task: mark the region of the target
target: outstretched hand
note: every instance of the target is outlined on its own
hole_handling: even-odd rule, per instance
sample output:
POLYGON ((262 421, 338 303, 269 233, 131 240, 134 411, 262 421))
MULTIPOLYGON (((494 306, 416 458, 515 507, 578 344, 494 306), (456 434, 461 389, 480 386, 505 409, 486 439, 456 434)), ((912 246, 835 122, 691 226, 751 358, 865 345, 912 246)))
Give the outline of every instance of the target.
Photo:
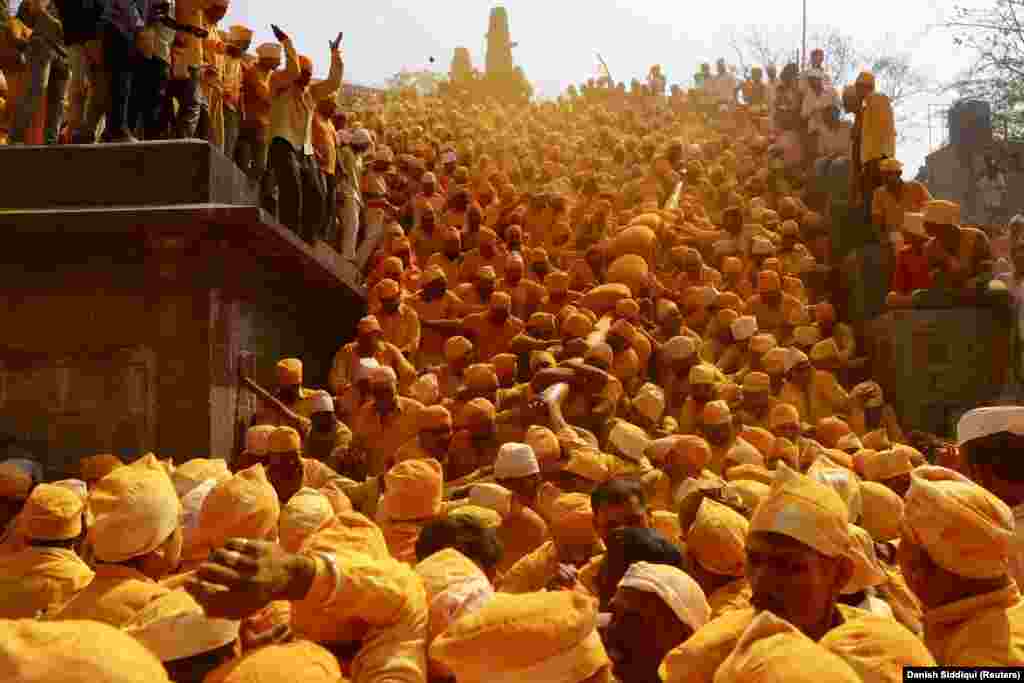
POLYGON ((334 41, 330 41, 329 45, 332 52, 338 49, 342 40, 343 36, 343 32, 339 32, 336 39, 334 41))

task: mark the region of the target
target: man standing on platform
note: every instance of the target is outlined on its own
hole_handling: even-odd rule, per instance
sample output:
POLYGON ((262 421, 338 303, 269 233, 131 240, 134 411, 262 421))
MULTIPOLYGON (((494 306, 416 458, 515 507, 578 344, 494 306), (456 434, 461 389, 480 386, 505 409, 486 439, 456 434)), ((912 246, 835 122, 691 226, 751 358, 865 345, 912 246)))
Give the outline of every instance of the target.
POLYGON ((343 65, 339 48, 342 34, 330 42, 331 66, 328 79, 311 87, 313 63, 308 57, 298 55, 289 37, 276 26, 272 26, 275 36, 285 49, 286 67, 284 71, 274 73, 271 79, 271 107, 269 163, 272 168, 279 191, 279 220, 311 244, 319 235, 324 201, 312 141, 313 117, 316 103, 341 88, 343 65))

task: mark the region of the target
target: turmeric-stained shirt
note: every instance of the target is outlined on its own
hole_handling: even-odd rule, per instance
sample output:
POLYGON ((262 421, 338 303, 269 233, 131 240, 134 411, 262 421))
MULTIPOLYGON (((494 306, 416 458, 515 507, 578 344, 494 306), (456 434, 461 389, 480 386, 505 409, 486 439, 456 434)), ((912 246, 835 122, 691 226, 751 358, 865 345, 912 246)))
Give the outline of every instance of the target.
POLYGON ((331 120, 316 111, 313 116, 312 129, 312 142, 316 159, 321 170, 324 174, 332 177, 336 174, 337 160, 337 132, 331 120))
POLYGON ((1012 583, 1002 589, 964 599, 924 612, 924 642, 940 666, 1024 666, 1024 605, 1016 584, 1012 583))
POLYGON ((0 618, 8 619, 35 618, 38 614, 60 609, 84 589, 93 579, 93 571, 71 550, 60 548, 28 547, 14 553, 0 556, 0 618))
POLYGON ((391 315, 378 310, 376 315, 383 331, 383 337, 385 341, 392 344, 405 354, 413 354, 419 350, 421 330, 420 320, 415 310, 406 304, 401 304, 398 311, 391 315))
POLYGON ((535 511, 526 507, 521 507, 504 518, 500 527, 498 527, 497 534, 504 547, 504 556, 498 567, 499 572, 507 571, 520 559, 539 548, 548 538, 547 524, 535 511))
POLYGON ((473 342, 477 351, 478 357, 481 362, 487 362, 495 355, 506 352, 512 339, 523 331, 525 326, 521 319, 510 316, 503 322, 499 324, 492 322, 489 316, 489 312, 481 312, 466 317, 463 326, 473 342))
MULTIPOLYGON (((353 383, 359 366, 360 357, 357 342, 351 342, 340 349, 335 355, 329 377, 329 385, 336 395, 340 395, 344 386, 353 383)), ((405 391, 416 378, 416 370, 395 345, 387 342, 381 342, 372 356, 381 366, 390 367, 395 371, 398 377, 400 391, 405 391)))
POLYGON ((809 398, 810 417, 809 422, 814 425, 821 419, 838 415, 846 415, 849 403, 849 395, 836 378, 832 372, 820 370, 814 370, 809 398))
POLYGON ((265 71, 256 65, 244 70, 242 77, 242 93, 244 116, 244 123, 247 128, 268 131, 270 124, 271 97, 270 82, 272 71, 265 71))
POLYGON ((163 586, 131 567, 113 564, 97 564, 95 577, 90 585, 63 609, 55 614, 54 618, 58 620, 90 620, 99 621, 120 628, 127 623, 151 601, 167 593, 169 589, 163 586))
MULTIPOLYGON (((462 301, 454 292, 449 290, 439 297, 429 300, 424 297, 422 291, 406 299, 405 303, 417 314, 419 321, 448 320, 461 316, 462 301)), ((443 352, 446 336, 435 330, 428 328, 423 328, 421 334, 420 351, 432 357, 443 356, 443 352)))
POLYGON ((379 415, 375 401, 369 401, 360 407, 351 425, 354 437, 365 449, 367 456, 367 469, 369 476, 376 476, 384 473, 384 466, 388 459, 394 455, 403 444, 418 434, 418 418, 423 406, 419 401, 399 396, 396 408, 392 414, 385 416, 379 415))
POLYGON ((361 646, 351 665, 350 680, 354 683, 424 683, 426 679, 426 645, 428 614, 425 589, 421 580, 407 565, 391 559, 375 558, 356 552, 338 552, 315 556, 317 571, 310 589, 303 600, 292 602, 292 628, 299 634, 312 630, 313 635, 335 631, 346 632, 348 623, 367 625, 366 631, 358 633, 361 646))
MULTIPOLYGON (((733 652, 740 637, 753 620, 756 613, 752 608, 724 612, 720 617, 710 621, 694 633, 689 639, 668 653, 658 670, 664 683, 713 683, 716 671, 728 656, 733 652)), ((857 619, 879 619, 861 610, 837 603, 839 615, 843 623, 857 619)))
POLYGON ((752 590, 748 580, 742 577, 734 580, 714 591, 708 598, 708 603, 711 608, 710 619, 715 619, 727 613, 750 608, 750 600, 752 596, 752 590))
POLYGON ((557 550, 553 541, 547 541, 535 550, 519 559, 502 577, 497 587, 500 592, 507 593, 526 593, 544 590, 557 575, 559 563, 557 550))
POLYGON ((873 93, 865 99, 861 115, 860 162, 864 163, 884 157, 895 158, 895 143, 896 133, 892 106, 888 97, 880 93, 873 93))
POLYGON ((889 232, 902 231, 905 212, 917 213, 922 211, 926 203, 932 199, 929 191, 924 185, 916 181, 902 182, 901 191, 894 193, 884 185, 875 189, 872 202, 872 213, 874 222, 883 226, 889 232))

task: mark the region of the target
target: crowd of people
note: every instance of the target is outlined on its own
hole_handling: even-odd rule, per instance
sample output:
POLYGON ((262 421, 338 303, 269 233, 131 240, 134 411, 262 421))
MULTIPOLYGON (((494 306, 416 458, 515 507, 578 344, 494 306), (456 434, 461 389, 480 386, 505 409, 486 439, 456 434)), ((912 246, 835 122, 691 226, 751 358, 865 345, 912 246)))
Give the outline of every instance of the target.
MULTIPOLYGON (((32 460, 0 462, 0 678, 14 683, 109 682, 597 683, 896 682, 905 666, 1024 665, 1024 549, 1014 522, 1024 505, 1024 407, 977 408, 962 416, 955 444, 905 430, 865 360, 860 335, 838 298, 830 221, 833 195, 817 191, 814 179, 840 158, 851 168, 843 201, 898 250, 899 276, 889 303, 908 306, 927 287, 975 292, 993 289, 987 236, 959 225, 959 207, 901 179, 890 105, 865 71, 841 98, 854 123, 843 124, 819 51, 802 73, 795 64, 738 83, 724 65, 702 70, 695 89, 670 88, 659 66, 632 88, 591 81, 552 103, 510 106, 465 101, 459 92, 403 98, 381 110, 337 112, 341 36, 330 44, 330 76, 320 83, 281 29, 248 60, 248 29, 231 28, 223 63, 253 61, 234 96, 170 61, 179 124, 191 125, 196 90, 205 90, 211 142, 234 151, 258 180, 272 167, 283 222, 305 238, 330 241, 366 275, 368 313, 333 359, 326 387, 308 388, 299 357, 279 360, 273 401, 262 401, 240 449, 175 463, 149 453, 129 463, 107 453, 82 458, 74 479, 53 480, 32 460), (322 191, 333 172, 335 195, 322 191)), ((196 26, 213 37, 219 5, 201 21, 177 15, 177 40, 196 26)), ((105 58, 117 58, 124 36, 104 36, 105 58)), ((115 101, 140 84, 121 73, 115 101)))

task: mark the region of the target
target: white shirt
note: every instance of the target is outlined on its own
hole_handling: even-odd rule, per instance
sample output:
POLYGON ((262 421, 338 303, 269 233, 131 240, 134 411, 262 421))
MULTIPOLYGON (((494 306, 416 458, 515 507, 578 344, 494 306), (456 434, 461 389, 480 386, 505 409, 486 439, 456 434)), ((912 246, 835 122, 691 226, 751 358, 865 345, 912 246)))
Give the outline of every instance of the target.
POLYGON ((840 104, 838 97, 834 89, 824 88, 820 94, 815 94, 810 88, 804 93, 801 111, 801 118, 808 120, 808 131, 820 133, 825 126, 822 115, 823 111, 840 104))

